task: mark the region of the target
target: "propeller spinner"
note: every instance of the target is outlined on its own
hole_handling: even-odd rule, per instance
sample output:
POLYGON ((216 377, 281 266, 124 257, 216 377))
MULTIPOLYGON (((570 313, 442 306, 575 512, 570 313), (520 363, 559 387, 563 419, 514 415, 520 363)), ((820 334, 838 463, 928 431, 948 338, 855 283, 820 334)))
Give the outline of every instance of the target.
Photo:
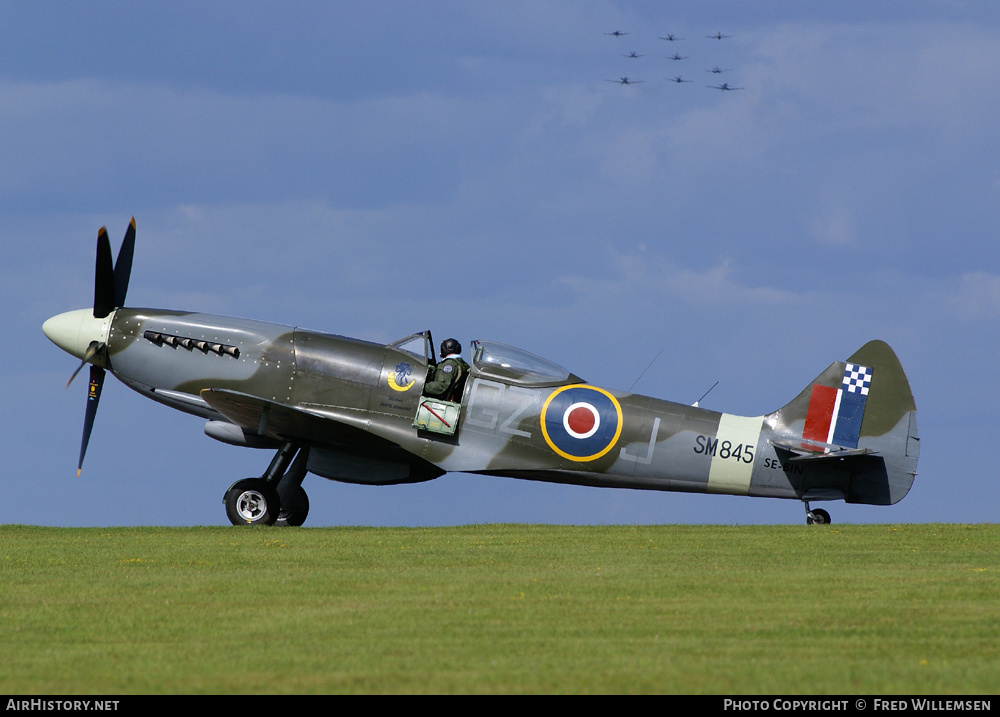
POLYGON ((90 376, 83 434, 77 472, 79 476, 89 441, 105 377, 105 369, 108 363, 107 346, 114 310, 123 306, 128 286, 134 251, 136 223, 132 217, 117 258, 113 266, 110 244, 106 230, 103 226, 98 233, 95 274, 94 308, 69 311, 50 318, 41 326, 45 335, 59 347, 82 361, 67 383, 67 388, 85 364, 90 364, 90 376))

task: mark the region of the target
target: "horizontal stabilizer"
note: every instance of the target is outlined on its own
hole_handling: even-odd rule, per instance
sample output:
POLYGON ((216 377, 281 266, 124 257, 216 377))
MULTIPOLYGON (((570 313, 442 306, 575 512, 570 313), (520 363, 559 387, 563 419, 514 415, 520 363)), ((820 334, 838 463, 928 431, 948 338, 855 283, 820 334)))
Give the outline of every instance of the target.
POLYGON ((844 459, 845 458, 864 456, 876 454, 878 452, 868 448, 861 448, 849 449, 837 445, 804 440, 796 442, 772 439, 768 442, 776 448, 792 453, 791 461, 844 459))

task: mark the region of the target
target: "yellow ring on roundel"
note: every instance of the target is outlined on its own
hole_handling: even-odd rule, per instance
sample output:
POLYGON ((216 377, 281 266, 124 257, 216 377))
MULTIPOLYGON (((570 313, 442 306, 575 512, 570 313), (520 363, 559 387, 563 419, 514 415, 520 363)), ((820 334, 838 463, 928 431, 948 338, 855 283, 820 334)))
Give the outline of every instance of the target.
POLYGON ((624 424, 622 409, 616 398, 606 390, 598 387, 580 384, 574 384, 561 387, 553 392, 544 402, 540 415, 541 430, 544 438, 549 447, 559 455, 569 460, 577 462, 588 462, 602 457, 614 447, 620 437, 624 424), (546 428, 546 415, 551 401, 558 395, 567 390, 582 388, 598 392, 610 399, 617 415, 617 426, 614 436, 603 449, 596 453, 586 456, 575 456, 564 451, 555 445, 546 428))

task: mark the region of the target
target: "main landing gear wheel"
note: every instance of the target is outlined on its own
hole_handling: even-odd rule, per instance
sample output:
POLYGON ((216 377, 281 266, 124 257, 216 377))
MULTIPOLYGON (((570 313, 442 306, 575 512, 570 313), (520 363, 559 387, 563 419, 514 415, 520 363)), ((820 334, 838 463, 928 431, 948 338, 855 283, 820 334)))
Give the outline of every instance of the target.
POLYGON ((829 513, 822 509, 818 509, 807 512, 807 524, 831 524, 831 519, 829 513))
POLYGON ((260 478, 249 478, 237 482, 226 492, 224 501, 226 506, 227 515, 233 525, 274 525, 280 513, 280 501, 277 491, 266 481, 260 478))

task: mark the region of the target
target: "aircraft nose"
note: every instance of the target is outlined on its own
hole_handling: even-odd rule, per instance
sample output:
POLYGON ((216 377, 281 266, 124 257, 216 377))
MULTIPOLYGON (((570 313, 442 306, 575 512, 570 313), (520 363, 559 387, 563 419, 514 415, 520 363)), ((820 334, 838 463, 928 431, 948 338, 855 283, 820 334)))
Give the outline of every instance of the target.
POLYGON ((107 343, 110 330, 113 313, 103 319, 94 318, 92 309, 78 309, 53 316, 44 322, 42 326, 43 332, 52 342, 65 351, 78 358, 83 359, 89 346, 92 342, 107 343))

